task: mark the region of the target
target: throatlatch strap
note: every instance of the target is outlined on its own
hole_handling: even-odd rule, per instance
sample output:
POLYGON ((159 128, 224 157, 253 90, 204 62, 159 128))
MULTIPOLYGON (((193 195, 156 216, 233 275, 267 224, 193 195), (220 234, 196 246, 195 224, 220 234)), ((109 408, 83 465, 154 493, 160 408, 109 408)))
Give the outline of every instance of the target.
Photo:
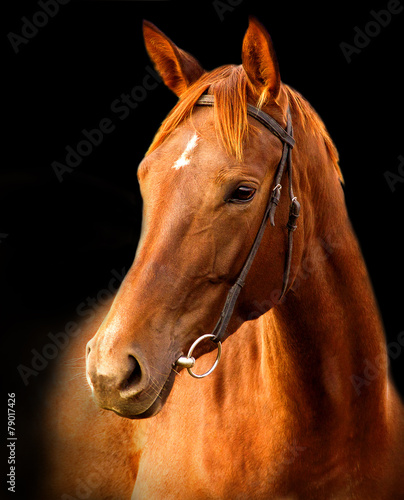
MULTIPOLYGON (((281 182, 287 164, 289 181, 289 194, 291 201, 287 226, 288 230, 288 248, 286 254, 281 293, 279 302, 286 292, 289 280, 293 243, 293 233, 296 228, 296 220, 299 215, 300 205, 293 194, 291 150, 295 143, 292 126, 291 114, 289 108, 287 114, 287 126, 286 130, 272 117, 248 103, 246 112, 266 127, 283 142, 283 148, 274 183, 275 185, 270 196, 261 224, 247 258, 236 282, 229 290, 222 312, 212 334, 215 335, 213 341, 218 342, 222 340, 232 315, 237 300, 253 262, 265 231, 268 220, 274 227, 276 208, 279 202, 282 188, 281 182)), ((214 106, 214 95, 202 95, 196 104, 204 106, 214 106)))

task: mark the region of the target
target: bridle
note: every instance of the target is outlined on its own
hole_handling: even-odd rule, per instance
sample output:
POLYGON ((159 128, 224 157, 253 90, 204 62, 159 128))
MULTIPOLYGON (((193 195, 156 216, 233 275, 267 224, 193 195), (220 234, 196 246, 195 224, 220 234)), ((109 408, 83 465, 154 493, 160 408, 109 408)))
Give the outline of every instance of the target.
MULTIPOLYGON (((290 204, 288 221, 286 225, 288 232, 288 245, 286 253, 282 287, 278 302, 282 300, 287 290, 289 281, 293 244, 293 233, 297 227, 296 223, 300 210, 300 205, 293 193, 292 176, 292 149, 295 144, 293 133, 291 114, 289 107, 287 113, 287 123, 286 130, 271 116, 250 104, 247 104, 247 113, 262 124, 283 142, 282 156, 278 165, 273 188, 259 229, 244 265, 236 281, 229 291, 223 308, 218 321, 211 334, 202 335, 193 343, 188 352, 187 356, 181 356, 174 364, 187 368, 190 375, 196 378, 203 378, 213 372, 219 362, 221 354, 221 341, 225 333, 235 307, 237 299, 245 283, 246 278, 256 255, 269 219, 271 225, 275 227, 275 212, 280 199, 282 186, 281 182, 287 166, 289 181, 289 190, 290 204), (214 365, 206 372, 202 374, 197 374, 192 371, 196 360, 191 356, 195 348, 202 340, 209 339, 218 344, 218 353, 214 365)), ((202 106, 214 106, 214 95, 202 95, 196 104, 202 106)))

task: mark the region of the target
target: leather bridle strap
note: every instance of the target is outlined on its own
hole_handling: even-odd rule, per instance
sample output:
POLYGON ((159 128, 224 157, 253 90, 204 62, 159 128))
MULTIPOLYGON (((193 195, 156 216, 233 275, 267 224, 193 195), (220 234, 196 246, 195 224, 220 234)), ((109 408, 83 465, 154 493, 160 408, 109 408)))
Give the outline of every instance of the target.
MULTIPOLYGON (((288 144, 292 148, 294 147, 295 141, 292 135, 286 130, 272 117, 266 113, 261 110, 250 104, 247 104, 247 114, 253 117, 268 129, 284 143, 288 144)), ((200 97, 196 103, 197 105, 208 106, 214 106, 215 97, 209 94, 205 94, 200 97)), ((290 114, 288 109, 288 118, 289 120, 290 114)))
MULTIPOLYGON (((220 342, 223 338, 232 315, 238 297, 244 285, 245 280, 254 260, 269 220, 272 226, 275 226, 275 216, 276 208, 279 202, 282 187, 281 182, 287 165, 289 184, 289 196, 291 201, 287 226, 288 232, 288 246, 286 254, 281 293, 279 297, 278 302, 282 299, 287 289, 289 281, 293 244, 293 233, 297 227, 296 223, 300 210, 300 205, 293 193, 292 178, 292 149, 295 143, 293 132, 290 110, 288 109, 286 130, 272 117, 254 106, 247 104, 247 113, 262 124, 283 142, 283 149, 274 182, 275 186, 270 197, 259 229, 244 265, 236 281, 229 291, 220 317, 212 333, 214 342, 220 342)), ((202 95, 195 104, 205 106, 214 106, 214 95, 202 95)))

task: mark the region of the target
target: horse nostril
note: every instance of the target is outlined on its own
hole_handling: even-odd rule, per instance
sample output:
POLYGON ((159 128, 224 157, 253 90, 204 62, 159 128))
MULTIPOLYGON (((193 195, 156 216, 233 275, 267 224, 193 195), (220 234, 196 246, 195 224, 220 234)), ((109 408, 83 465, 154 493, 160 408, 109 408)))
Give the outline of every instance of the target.
POLYGON ((121 393, 134 393, 138 392, 138 388, 140 384, 142 377, 142 371, 139 363, 135 357, 129 354, 130 371, 131 370, 129 375, 124 382, 123 387, 121 393))
POLYGON ((90 345, 91 341, 90 340, 87 344, 86 349, 86 357, 88 357, 89 356, 91 351, 91 347, 90 345))

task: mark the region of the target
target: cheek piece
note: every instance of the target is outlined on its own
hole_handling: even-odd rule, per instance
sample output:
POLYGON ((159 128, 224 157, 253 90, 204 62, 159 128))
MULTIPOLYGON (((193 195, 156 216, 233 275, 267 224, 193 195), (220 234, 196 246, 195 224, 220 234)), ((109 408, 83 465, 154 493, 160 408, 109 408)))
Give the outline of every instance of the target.
MULTIPOLYGON (((247 103, 247 113, 263 125, 283 142, 282 156, 278 165, 273 187, 271 191, 262 221, 248 256, 236 281, 229 291, 221 314, 211 334, 202 335, 193 343, 188 352, 187 356, 181 356, 174 364, 186 368, 191 376, 195 378, 203 378, 210 374, 217 367, 221 354, 221 342, 232 315, 239 295, 257 252, 269 219, 271 226, 275 226, 275 212, 280 199, 282 187, 281 183, 285 172, 287 169, 289 180, 289 196, 290 200, 289 217, 286 226, 288 233, 288 245, 285 258, 285 265, 283 274, 282 287, 278 302, 282 300, 287 290, 289 281, 293 244, 293 233, 297 227, 296 223, 300 212, 300 205, 293 193, 292 176, 292 149, 295 144, 293 133, 291 114, 289 107, 287 113, 287 125, 286 130, 271 116, 247 103), (205 339, 209 339, 217 344, 218 351, 215 363, 207 372, 199 375, 191 371, 195 364, 195 359, 192 354, 196 346, 205 339)), ((214 106, 214 95, 202 95, 196 104, 202 106, 214 106)))

